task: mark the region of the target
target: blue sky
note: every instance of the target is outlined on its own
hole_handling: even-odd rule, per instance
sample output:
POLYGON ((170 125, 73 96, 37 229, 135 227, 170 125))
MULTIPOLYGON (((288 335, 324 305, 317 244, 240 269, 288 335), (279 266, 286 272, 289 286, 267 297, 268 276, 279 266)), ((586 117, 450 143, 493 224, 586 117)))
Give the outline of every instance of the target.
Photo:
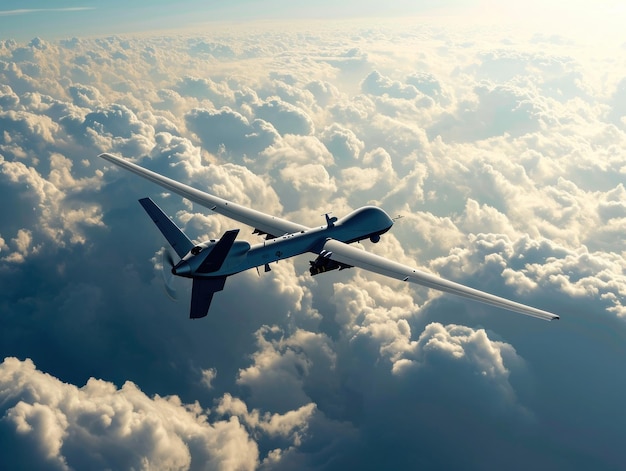
POLYGON ((577 30, 587 38, 611 33, 618 36, 626 13, 624 6, 612 0, 603 0, 590 4, 583 0, 569 2, 566 7, 561 1, 530 0, 522 4, 487 0, 447 0, 434 3, 407 0, 340 2, 325 0, 316 3, 273 0, 263 2, 252 0, 238 0, 229 2, 189 0, 175 2, 163 0, 152 2, 148 7, 145 3, 116 0, 107 2, 90 1, 68 1, 51 3, 43 1, 23 2, 8 0, 0 8, 0 38, 27 41, 35 37, 52 40, 78 36, 95 36, 188 28, 201 28, 213 27, 222 22, 263 21, 282 19, 321 20, 356 18, 405 18, 413 16, 430 17, 446 17, 460 23, 509 24, 522 28, 568 33, 577 30))
MULTIPOLYGON (((626 460, 622 443, 625 430, 626 244, 626 75, 623 38, 596 27, 603 15, 590 12, 581 23, 582 2, 567 8, 579 20, 554 28, 538 20, 552 18, 559 5, 525 4, 538 21, 516 29, 493 20, 511 13, 494 2, 481 2, 471 16, 440 14, 419 19, 377 17, 358 21, 215 21, 212 29, 179 29, 176 34, 144 31, 166 13, 169 27, 192 21, 164 10, 124 8, 124 33, 112 38, 113 9, 0 15, 1 25, 21 26, 18 31, 3 28, 0 57, 0 233, 0 469, 416 469, 619 469, 626 460), (206 240, 240 226, 97 159, 100 152, 116 153, 171 177, 236 202, 308 225, 321 224, 328 210, 338 217, 368 203, 403 216, 377 245, 364 243, 366 249, 460 282, 560 314, 561 321, 549 323, 465 301, 352 269, 310 277, 307 256, 274 264, 270 273, 245 272, 229 279, 206 318, 191 322, 188 317, 189 286, 180 280, 178 301, 171 301, 164 290, 160 268, 163 239, 136 200, 153 197, 193 239, 206 240)), ((247 3, 219 18, 268 17, 247 3)), ((250 228, 242 227, 239 238, 258 243, 250 228)))
POLYGON ((162 29, 174 29, 201 24, 206 22, 296 18, 305 19, 322 18, 326 19, 337 18, 406 15, 438 10, 447 6, 462 6, 471 2, 454 0, 439 2, 435 10, 428 1, 426 5, 403 0, 388 2, 382 7, 379 2, 367 1, 354 4, 347 2, 338 3, 329 1, 317 2, 313 5, 307 2, 294 2, 279 0, 264 2, 249 0, 240 0, 228 2, 188 0, 175 2, 162 0, 151 2, 149 7, 139 2, 126 2, 117 0, 106 2, 71 1, 55 2, 52 7, 50 2, 40 1, 23 2, 13 1, 4 2, 0 11, 0 29, 3 39, 29 40, 36 36, 46 39, 56 39, 77 36, 114 34, 162 29))

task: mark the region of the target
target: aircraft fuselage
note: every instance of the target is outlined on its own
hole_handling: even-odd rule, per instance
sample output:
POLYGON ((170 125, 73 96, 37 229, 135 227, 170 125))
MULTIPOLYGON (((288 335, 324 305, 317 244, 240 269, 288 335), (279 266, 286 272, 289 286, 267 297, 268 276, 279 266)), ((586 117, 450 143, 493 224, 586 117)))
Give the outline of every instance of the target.
POLYGON ((393 224, 393 220, 381 209, 370 205, 356 210, 341 219, 327 218, 327 225, 311 228, 270 239, 251 246, 247 241, 235 241, 219 270, 208 273, 201 273, 196 271, 218 242, 214 240, 199 245, 187 254, 182 259, 173 269, 174 274, 186 277, 199 277, 212 278, 232 275, 246 270, 305 253, 310 252, 319 254, 326 240, 330 238, 347 243, 351 243, 369 238, 374 241, 378 240, 380 235, 388 231, 393 224))

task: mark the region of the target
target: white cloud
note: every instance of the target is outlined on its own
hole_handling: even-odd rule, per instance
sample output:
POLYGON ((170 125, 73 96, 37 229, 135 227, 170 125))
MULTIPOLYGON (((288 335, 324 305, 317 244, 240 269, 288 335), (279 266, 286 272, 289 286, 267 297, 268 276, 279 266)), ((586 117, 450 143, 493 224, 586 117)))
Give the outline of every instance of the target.
POLYGON ((306 164, 299 166, 290 166, 281 170, 280 175, 282 180, 293 188, 294 192, 293 199, 290 198, 292 204, 295 202, 299 208, 311 207, 316 208, 325 200, 331 200, 337 190, 336 184, 323 166, 318 164, 306 164))
POLYGON ((204 385, 209 389, 213 388, 212 383, 213 381, 217 375, 217 371, 214 369, 205 369, 207 370, 202 370, 202 378, 201 380, 204 385))
POLYGON ((308 135, 312 134, 314 130, 314 126, 310 117, 303 111, 297 107, 278 98, 272 98, 259 105, 255 111, 257 117, 269 122, 283 135, 287 134, 308 135))
POLYGON ((420 365, 428 363, 436 363, 440 361, 467 361, 477 375, 500 384, 498 386, 508 395, 513 395, 513 391, 508 382, 509 372, 505 366, 503 356, 516 355, 509 344, 491 341, 483 329, 476 330, 463 326, 450 325, 446 326, 436 323, 432 323, 427 326, 416 341, 404 346, 407 350, 395 352, 396 356, 392 370, 394 374, 406 374, 409 368, 420 368, 420 365), (507 350, 506 355, 501 350, 507 350))
MULTIPOLYGON (((63 246, 66 242, 85 243, 85 230, 90 227, 102 225, 100 211, 96 205, 89 204, 79 207, 70 200, 72 196, 88 189, 92 191, 99 188, 102 172, 96 171, 95 176, 75 179, 70 172, 73 162, 58 153, 50 156, 49 166, 50 170, 47 178, 39 174, 34 167, 29 167, 18 161, 13 162, 4 160, 0 154, 1 173, 5 176, 5 181, 19 196, 24 218, 37 218, 37 223, 29 230, 22 228, 21 232, 25 231, 30 234, 37 233, 34 238, 38 247, 43 241, 63 246)), ((22 250, 23 243, 19 245, 20 258, 26 255, 26 251, 22 250)))
POLYGON ((231 414, 238 417, 245 423, 254 429, 258 429, 266 433, 270 436, 278 436, 291 439, 295 445, 300 445, 300 439, 299 434, 305 430, 307 424, 315 410, 315 405, 310 403, 295 410, 291 410, 283 415, 277 414, 268 414, 260 415, 259 411, 255 409, 249 412, 246 404, 242 401, 227 394, 220 401, 215 411, 221 414, 231 414))
POLYGON ((621 52, 580 44, 579 37, 538 35, 455 25, 380 21, 376 25, 327 23, 153 36, 0 43, 0 189, 6 211, 0 212, 2 356, 32 358, 48 375, 17 359, 4 362, 2 441, 2 466, 68 468, 181 467, 295 469, 507 467, 512 461, 525 468, 540 463, 551 469, 617 469, 625 459, 619 449, 605 454, 606 446, 624 435, 621 403, 626 383, 619 359, 623 357, 626 209, 621 52), (100 151, 116 152, 163 174, 237 202, 310 225, 322 223, 325 211, 340 216, 365 203, 380 204, 391 216, 403 215, 377 245, 363 243, 366 249, 480 288, 562 314, 561 323, 541 323, 352 269, 311 278, 306 269, 310 255, 272 265, 271 273, 245 273, 229 279, 205 320, 187 322, 188 286, 177 303, 166 302, 153 258, 163 240, 134 200, 151 195, 195 238, 215 237, 234 224, 95 158, 100 151))
POLYGON ((377 71, 372 71, 364 80, 361 85, 363 92, 375 95, 387 95, 394 98, 413 99, 417 97, 418 93, 417 89, 412 85, 406 85, 383 76, 377 71))
POLYGON ((240 371, 237 382, 251 390, 251 402, 260 406, 264 409, 283 412, 307 406, 311 401, 306 392, 306 384, 321 379, 318 375, 323 375, 325 371, 333 369, 335 355, 330 344, 330 340, 325 335, 299 330, 286 337, 279 327, 265 327, 256 332, 258 350, 253 356, 253 365, 240 371))
POLYGON ((65 383, 36 369, 31 360, 21 361, 14 358, 6 358, 0 367, 0 399, 6 410, 2 426, 15 430, 21 454, 30 444, 40 455, 39 466, 63 469, 117 467, 143 469, 154 467, 164 469, 255 469, 258 458, 258 449, 243 426, 234 417, 209 423, 203 410, 196 404, 184 405, 176 396, 148 398, 134 383, 127 382, 119 389, 111 383, 91 378, 82 388, 65 383))
POLYGON ((204 148, 213 153, 219 153, 221 148, 236 155, 254 155, 272 144, 278 136, 272 125, 268 126, 261 120, 255 120, 251 122, 241 114, 228 108, 223 108, 218 111, 214 111, 203 109, 194 109, 186 117, 187 124, 190 130, 198 136, 204 148))
POLYGON ((21 229, 18 233, 17 237, 12 241, 16 247, 17 251, 25 255, 28 251, 32 242, 32 234, 27 230, 21 229))
POLYGON ((349 129, 344 128, 335 123, 323 130, 321 137, 322 141, 333 155, 335 162, 341 165, 345 165, 358 159, 364 147, 364 143, 349 129))
POLYGON ((217 83, 209 78, 201 78, 188 76, 179 80, 176 86, 177 91, 184 96, 192 96, 199 99, 209 99, 213 105, 217 107, 225 106, 229 104, 234 100, 233 91, 224 83, 217 83))

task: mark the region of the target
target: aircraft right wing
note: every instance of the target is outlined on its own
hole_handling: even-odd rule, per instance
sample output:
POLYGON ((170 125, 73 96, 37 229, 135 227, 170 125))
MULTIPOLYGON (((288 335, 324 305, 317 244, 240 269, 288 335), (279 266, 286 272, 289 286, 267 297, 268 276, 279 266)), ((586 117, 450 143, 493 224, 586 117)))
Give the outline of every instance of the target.
POLYGON ((497 296, 459 284, 387 259, 333 239, 328 239, 322 248, 330 253, 330 259, 343 264, 354 266, 393 278, 422 285, 437 290, 449 293, 519 313, 546 320, 558 320, 559 316, 549 312, 535 308, 497 296))
POLYGON ((258 234, 265 234, 270 238, 281 236, 285 234, 299 232, 309 227, 254 210, 206 193, 144 168, 126 160, 104 152, 100 157, 153 182, 196 203, 234 220, 253 227, 258 234))

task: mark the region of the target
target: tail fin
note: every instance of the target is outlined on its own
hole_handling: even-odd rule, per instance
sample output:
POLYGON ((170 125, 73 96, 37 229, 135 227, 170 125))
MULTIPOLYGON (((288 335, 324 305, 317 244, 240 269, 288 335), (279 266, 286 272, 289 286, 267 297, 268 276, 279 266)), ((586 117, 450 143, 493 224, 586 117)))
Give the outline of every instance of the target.
MULTIPOLYGON (((207 274, 219 270, 233 245, 239 230, 232 230, 226 232, 208 254, 196 272, 205 276, 192 276, 193 280, 190 313, 192 319, 204 317, 207 315, 213 296, 217 292, 223 290, 227 276, 206 278, 207 274)), ((138 200, 142 206, 178 255, 182 258, 195 246, 182 231, 149 197, 138 200)))
MULTIPOLYGON (((193 281, 190 318, 199 318, 207 315, 214 293, 223 289, 226 280, 226 276, 212 278, 194 277, 193 281)), ((209 273, 214 272, 220 269, 234 243, 239 231, 239 229, 228 231, 222 236, 196 271, 196 273, 209 273)))
POLYGON ((233 245, 236 238, 239 232, 239 228, 225 232, 224 234, 212 249, 208 255, 196 271, 198 273, 209 273, 214 272, 220 269, 233 245))
POLYGON ((149 198, 144 198, 139 200, 140 203, 172 247, 181 258, 189 252, 194 245, 190 240, 174 222, 149 198))

